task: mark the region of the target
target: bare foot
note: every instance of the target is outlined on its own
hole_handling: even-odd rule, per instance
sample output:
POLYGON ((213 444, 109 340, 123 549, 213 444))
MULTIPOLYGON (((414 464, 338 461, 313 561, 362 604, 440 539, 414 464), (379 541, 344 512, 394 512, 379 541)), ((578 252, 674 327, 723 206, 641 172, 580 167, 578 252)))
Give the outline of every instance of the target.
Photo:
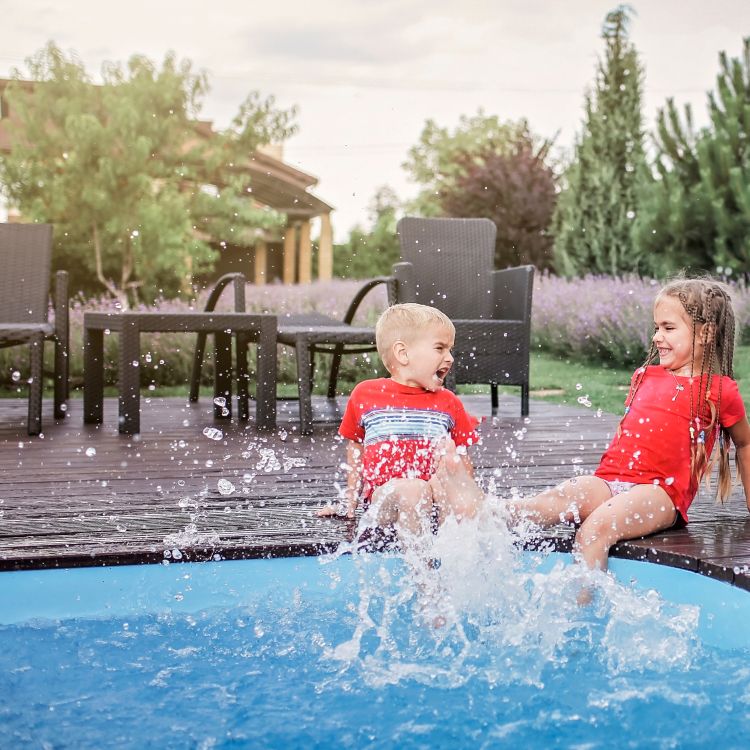
POLYGON ((576 598, 576 602, 579 606, 583 607, 587 606, 591 604, 593 600, 593 591, 591 587, 583 587, 579 592, 576 598))

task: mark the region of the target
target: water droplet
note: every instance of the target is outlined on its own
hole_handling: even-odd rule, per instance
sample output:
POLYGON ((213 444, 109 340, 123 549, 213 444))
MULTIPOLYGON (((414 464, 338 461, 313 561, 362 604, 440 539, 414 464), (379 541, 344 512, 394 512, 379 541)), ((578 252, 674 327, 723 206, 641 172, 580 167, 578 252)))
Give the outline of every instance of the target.
POLYGON ((221 495, 229 495, 235 492, 235 487, 231 481, 222 478, 218 480, 217 484, 218 490, 221 495))
POLYGON ((203 435, 212 440, 216 440, 217 441, 223 439, 223 432, 216 428, 210 427, 206 427, 203 431, 203 435))
POLYGON ((85 454, 88 457, 92 457, 96 455, 96 450, 94 447, 90 447, 86 449, 85 454))
POLYGON ((19 371, 15 370, 14 370, 11 375, 11 379, 15 382, 19 382, 21 377, 21 373, 19 371))

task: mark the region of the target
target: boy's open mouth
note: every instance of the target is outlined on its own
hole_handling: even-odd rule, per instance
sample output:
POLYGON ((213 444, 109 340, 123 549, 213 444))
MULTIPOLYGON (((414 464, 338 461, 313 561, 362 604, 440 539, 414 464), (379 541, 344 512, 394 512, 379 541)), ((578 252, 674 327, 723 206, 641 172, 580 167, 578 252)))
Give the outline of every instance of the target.
POLYGON ((442 381, 447 375, 450 369, 450 367, 440 368, 436 373, 436 377, 440 380, 442 381))

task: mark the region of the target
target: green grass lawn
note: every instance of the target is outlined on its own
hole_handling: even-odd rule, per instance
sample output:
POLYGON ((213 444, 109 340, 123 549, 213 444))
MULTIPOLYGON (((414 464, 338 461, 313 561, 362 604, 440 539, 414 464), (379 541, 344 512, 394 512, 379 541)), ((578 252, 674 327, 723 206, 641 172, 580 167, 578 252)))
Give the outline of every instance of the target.
MULTIPOLYGON (((531 358, 531 396, 559 403, 578 405, 580 398, 590 402, 590 408, 621 415, 632 372, 629 368, 607 368, 575 362, 540 352, 533 352, 531 358)), ((735 376, 745 403, 750 403, 750 346, 741 346, 737 348, 734 364, 735 376)), ((143 389, 142 396, 183 396, 187 399, 188 387, 187 383, 183 386, 160 387, 153 391, 143 389)), ((296 386, 292 384, 279 384, 278 396, 287 397, 296 395, 296 386)), ((459 386, 459 393, 489 393, 489 386, 459 386)), ((0 397, 26 397, 25 386, 0 392, 0 397)), ((344 393, 349 392, 355 383, 340 382, 339 390, 344 393)), ((109 387, 104 390, 106 396, 117 396, 116 388, 109 387)), ((507 387, 500 390, 510 393, 519 394, 519 388, 507 387)), ((210 397, 211 388, 207 386, 201 390, 204 397, 210 397)), ((74 397, 81 397, 82 391, 76 390, 70 394, 74 397)), ((316 389, 316 393, 324 393, 322 382, 316 389)), ((51 391, 45 395, 51 396, 51 391)))
MULTIPOLYGON (((604 368, 589 364, 574 362, 541 352, 534 352, 531 357, 531 398, 541 398, 559 403, 577 404, 579 398, 587 398, 592 408, 621 415, 633 370, 621 368, 604 368)), ((734 374, 744 401, 750 403, 750 346, 741 346, 737 348, 734 364, 734 374)), ((459 393, 489 393, 489 386, 459 386, 459 393)), ((511 393, 518 393, 519 389, 509 387, 502 390, 511 393)))

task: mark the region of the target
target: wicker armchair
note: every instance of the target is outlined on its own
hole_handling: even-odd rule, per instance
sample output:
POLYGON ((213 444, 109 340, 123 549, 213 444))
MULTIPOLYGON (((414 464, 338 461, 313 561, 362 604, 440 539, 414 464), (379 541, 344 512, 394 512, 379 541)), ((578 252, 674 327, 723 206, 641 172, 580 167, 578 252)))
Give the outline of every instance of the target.
POLYGON ((68 366, 69 330, 68 284, 66 271, 56 272, 54 300, 55 306, 54 324, 48 322, 50 276, 52 243, 52 226, 48 224, 0 224, 0 341, 0 348, 29 344, 30 353, 28 435, 38 435, 42 428, 43 361, 44 342, 50 340, 55 343, 54 369, 54 416, 58 419, 65 417, 69 389, 68 366))
POLYGON ((455 363, 451 375, 451 383, 490 384, 493 414, 498 408, 498 385, 521 385, 521 415, 529 413, 529 367, 533 266, 523 266, 497 271, 493 269, 496 231, 494 223, 487 219, 457 219, 449 218, 427 219, 404 217, 398 224, 402 261, 394 266, 395 288, 394 302, 417 302, 437 307, 452 319, 456 327, 455 363))

